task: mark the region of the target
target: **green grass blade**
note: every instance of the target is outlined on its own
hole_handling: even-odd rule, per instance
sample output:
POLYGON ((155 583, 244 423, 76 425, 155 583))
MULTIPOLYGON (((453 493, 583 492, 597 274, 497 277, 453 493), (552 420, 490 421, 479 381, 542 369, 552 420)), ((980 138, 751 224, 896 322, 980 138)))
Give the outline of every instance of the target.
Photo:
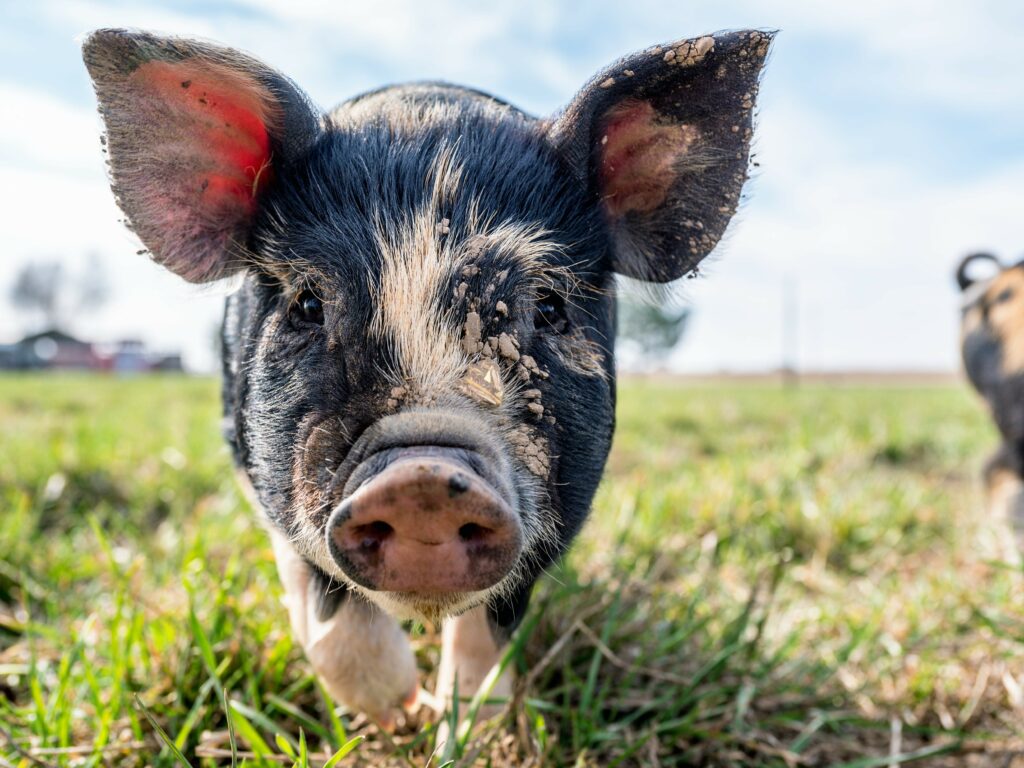
POLYGON ((274 737, 276 743, 281 752, 289 757, 293 758, 297 757, 295 750, 286 738, 280 733, 276 733, 274 737))
POLYGON ((138 695, 135 695, 134 699, 136 707, 140 710, 166 748, 172 755, 176 761, 187 768, 192 768, 191 764, 175 743, 157 721, 138 695))
POLYGON ((247 718, 247 714, 252 712, 237 701, 231 700, 229 704, 230 715, 236 732, 248 743, 252 751, 261 757, 273 756, 274 752, 247 718))
POLYGON ((230 710, 230 706, 226 692, 222 692, 221 704, 224 711, 231 755, 231 768, 237 768, 238 758, 237 742, 235 733, 234 722, 230 710))
POLYGON ((341 746, 325 763, 323 768, 333 768, 343 759, 352 752, 366 737, 359 735, 354 737, 341 746))

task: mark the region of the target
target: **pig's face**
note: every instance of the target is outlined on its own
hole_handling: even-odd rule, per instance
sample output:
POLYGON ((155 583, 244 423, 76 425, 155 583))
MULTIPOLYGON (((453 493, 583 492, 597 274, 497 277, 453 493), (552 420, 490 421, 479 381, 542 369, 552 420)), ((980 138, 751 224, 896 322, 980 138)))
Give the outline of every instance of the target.
POLYGON ((1024 381, 1024 263, 1005 267, 994 256, 987 254, 973 254, 964 259, 957 271, 957 278, 963 297, 961 312, 961 343, 964 368, 973 385, 985 396, 1004 435, 1016 439, 1024 438, 1024 413, 1021 408, 1021 388, 1024 381), (973 278, 970 273, 984 263, 990 264, 989 274, 982 279, 973 278))
POLYGON ((965 302, 962 314, 962 330, 965 340, 975 335, 985 336, 998 350, 998 367, 1003 376, 1024 372, 1024 266, 1016 265, 1002 270, 993 277, 973 285, 965 293, 965 302))
POLYGON ((113 186, 135 230, 157 260, 190 280, 204 281, 243 271, 243 286, 229 301, 225 324, 225 401, 232 447, 269 518, 321 573, 362 592, 397 615, 436 618, 500 596, 511 604, 568 545, 586 516, 610 446, 614 420, 614 273, 663 283, 689 273, 714 246, 735 210, 746 175, 752 108, 770 37, 757 31, 707 37, 641 52, 598 75, 557 118, 539 121, 476 91, 437 85, 402 86, 367 94, 321 117, 289 81, 236 51, 108 30, 91 36, 84 51, 107 124, 113 186))
POLYGON ((462 609, 544 567, 566 546, 585 516, 608 451, 613 423, 612 362, 613 306, 600 217, 528 119, 504 106, 453 89, 409 88, 388 91, 339 110, 306 159, 278 177, 249 245, 262 264, 235 301, 252 302, 230 344, 237 370, 236 433, 262 504, 316 566, 362 589, 395 612, 425 614, 462 609))

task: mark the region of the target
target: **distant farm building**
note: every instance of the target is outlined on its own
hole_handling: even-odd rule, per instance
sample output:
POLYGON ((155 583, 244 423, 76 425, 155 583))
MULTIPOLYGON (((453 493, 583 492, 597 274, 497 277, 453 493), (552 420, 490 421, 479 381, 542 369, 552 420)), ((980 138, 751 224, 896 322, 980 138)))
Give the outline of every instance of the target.
POLYGON ((143 342, 136 340, 124 340, 111 345, 96 344, 78 339, 64 332, 55 329, 27 336, 14 344, 0 345, 0 369, 13 370, 79 370, 112 371, 118 373, 135 373, 153 371, 183 371, 182 360, 180 354, 159 354, 147 350, 143 342))

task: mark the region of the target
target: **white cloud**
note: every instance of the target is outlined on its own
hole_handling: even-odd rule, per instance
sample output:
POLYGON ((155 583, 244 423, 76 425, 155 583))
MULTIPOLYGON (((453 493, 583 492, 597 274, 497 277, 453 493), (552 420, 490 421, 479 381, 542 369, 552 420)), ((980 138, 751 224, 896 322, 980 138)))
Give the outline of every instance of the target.
MULTIPOLYGON (((252 52, 298 81, 322 106, 329 107, 358 92, 395 80, 444 79, 507 91, 510 84, 524 83, 527 94, 540 88, 567 98, 584 82, 586 75, 567 82, 570 66, 551 39, 562 13, 541 0, 470 7, 454 0, 425 3, 414 0, 386 0, 372 4, 301 0, 283 3, 272 0, 241 0, 225 9, 188 13, 137 3, 55 0, 42 6, 51 20, 80 34, 99 27, 134 27, 170 34, 207 38, 252 52)), ((545 105, 525 104, 529 108, 554 109, 561 101, 545 105)))
POLYGON ((869 53, 861 70, 849 73, 885 91, 904 94, 910 102, 923 98, 959 109, 986 109, 1004 112, 1009 108, 1020 111, 1021 105, 1007 102, 1008 97, 1021 95, 1020 74, 1020 36, 1024 23, 1024 7, 1018 3, 969 0, 947 0, 939 4, 925 0, 895 3, 884 0, 862 0, 856 3, 809 3, 798 0, 785 0, 766 6, 780 11, 780 25, 806 34, 840 38, 869 53))
POLYGON ((40 13, 57 27, 75 29, 80 35, 97 28, 124 27, 133 27, 174 34, 187 34, 205 36, 213 35, 217 27, 201 14, 177 12, 149 3, 91 2, 84 0, 52 0, 39 4, 40 13))
POLYGON ((970 181, 935 183, 869 157, 851 156, 842 135, 804 109, 781 107, 763 113, 759 146, 762 167, 751 198, 723 247, 705 271, 710 277, 686 285, 697 311, 692 334, 673 359, 684 369, 730 368, 745 369, 779 365, 783 356, 783 301, 787 283, 800 295, 800 362, 807 367, 952 368, 957 364, 957 298, 951 271, 960 256, 982 247, 1009 257, 1023 248, 1019 215, 1024 187, 1024 160, 970 181))
POLYGON ((99 142, 100 128, 99 119, 94 110, 76 107, 45 93, 8 81, 0 81, 0 103, 4 104, 6 118, 0 121, 0 158, 4 157, 20 166, 60 171, 69 174, 82 174, 94 176, 103 168, 99 142))

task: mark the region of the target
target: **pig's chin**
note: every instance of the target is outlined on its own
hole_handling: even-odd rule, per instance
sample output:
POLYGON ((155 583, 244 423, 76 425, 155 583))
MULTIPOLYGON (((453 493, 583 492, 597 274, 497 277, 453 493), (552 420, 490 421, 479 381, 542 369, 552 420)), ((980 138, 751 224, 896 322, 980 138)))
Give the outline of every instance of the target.
POLYGON ((449 618, 460 615, 470 609, 486 602, 495 589, 473 592, 451 593, 435 595, 424 595, 415 593, 375 591, 357 587, 359 593, 386 612, 401 621, 412 621, 429 622, 436 625, 449 618))
POLYGON ((517 573, 521 563, 498 583, 486 589, 477 591, 428 594, 411 592, 381 591, 373 590, 348 582, 352 589, 393 617, 401 621, 429 622, 437 626, 446 619, 456 617, 478 606, 500 600, 518 584, 517 573))

